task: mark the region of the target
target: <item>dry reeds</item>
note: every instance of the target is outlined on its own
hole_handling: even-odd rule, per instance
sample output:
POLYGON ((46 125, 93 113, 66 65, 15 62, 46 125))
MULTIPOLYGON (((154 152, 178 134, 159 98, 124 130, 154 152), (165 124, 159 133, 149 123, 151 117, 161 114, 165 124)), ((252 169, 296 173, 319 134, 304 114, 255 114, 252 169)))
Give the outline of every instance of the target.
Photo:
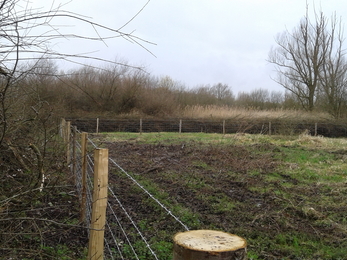
POLYGON ((307 112, 300 110, 286 110, 282 109, 262 110, 258 110, 254 108, 243 108, 224 106, 217 106, 213 105, 209 106, 188 106, 183 109, 181 116, 185 118, 203 118, 226 119, 264 119, 268 120, 283 119, 289 119, 304 121, 308 121, 315 120, 322 121, 331 119, 331 116, 325 113, 321 112, 307 112))

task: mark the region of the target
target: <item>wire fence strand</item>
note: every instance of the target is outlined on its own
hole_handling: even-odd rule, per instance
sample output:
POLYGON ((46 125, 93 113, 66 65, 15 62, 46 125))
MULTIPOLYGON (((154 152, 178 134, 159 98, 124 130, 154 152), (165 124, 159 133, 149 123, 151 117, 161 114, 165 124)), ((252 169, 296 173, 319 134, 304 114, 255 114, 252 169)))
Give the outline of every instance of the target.
MULTIPOLYGON (((110 199, 107 204, 107 218, 105 226, 105 247, 104 249, 105 259, 133 259, 140 260, 140 255, 144 252, 138 252, 139 239, 144 244, 147 252, 146 256, 150 257, 155 260, 159 259, 148 238, 143 232, 137 222, 139 220, 133 218, 131 212, 127 209, 127 205, 120 200, 122 200, 115 192, 113 187, 110 184, 108 188, 110 199), (131 226, 134 228, 129 228, 131 226)), ((91 150, 99 148, 94 141, 88 138, 87 152, 86 156, 87 160, 86 174, 87 180, 86 187, 85 224, 88 229, 91 222, 92 203, 94 168, 94 162, 91 150)), ((151 193, 137 180, 119 165, 114 158, 109 158, 109 162, 111 166, 117 169, 123 174, 147 196, 153 201, 177 223, 185 230, 189 230, 188 226, 183 223, 173 212, 151 193)), ((69 140, 76 140, 75 143, 69 146, 71 150, 75 147, 75 159, 71 162, 75 166, 69 169, 74 169, 76 188, 79 195, 79 199, 82 200, 82 146, 75 137, 69 140)), ((75 129, 75 131, 71 131, 71 135, 74 133, 79 136, 81 132, 75 129)), ((122 178, 120 175, 116 177, 122 178)))

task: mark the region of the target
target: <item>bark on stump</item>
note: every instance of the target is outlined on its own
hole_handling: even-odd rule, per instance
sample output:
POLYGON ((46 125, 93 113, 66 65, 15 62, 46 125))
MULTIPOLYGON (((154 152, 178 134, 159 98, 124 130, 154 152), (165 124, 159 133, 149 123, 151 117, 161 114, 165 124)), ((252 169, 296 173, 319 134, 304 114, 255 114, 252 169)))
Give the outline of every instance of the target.
POLYGON ((246 248, 247 244, 246 240, 235 235, 219 231, 207 230, 196 230, 194 231, 190 231, 179 233, 174 236, 174 243, 173 260, 204 260, 202 259, 211 260, 247 260, 247 252, 246 248))

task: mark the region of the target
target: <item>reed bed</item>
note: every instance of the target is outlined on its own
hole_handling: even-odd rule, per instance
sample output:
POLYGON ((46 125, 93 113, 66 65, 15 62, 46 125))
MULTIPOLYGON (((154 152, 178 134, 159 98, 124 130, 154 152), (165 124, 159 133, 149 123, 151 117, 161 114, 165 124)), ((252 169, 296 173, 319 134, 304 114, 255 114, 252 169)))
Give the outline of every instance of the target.
POLYGON ((204 118, 227 119, 288 119, 303 121, 311 121, 317 120, 319 121, 332 120, 332 118, 329 114, 321 112, 308 112, 300 110, 287 110, 283 109, 261 110, 254 108, 243 108, 224 106, 187 106, 182 110, 181 115, 184 118, 204 118))

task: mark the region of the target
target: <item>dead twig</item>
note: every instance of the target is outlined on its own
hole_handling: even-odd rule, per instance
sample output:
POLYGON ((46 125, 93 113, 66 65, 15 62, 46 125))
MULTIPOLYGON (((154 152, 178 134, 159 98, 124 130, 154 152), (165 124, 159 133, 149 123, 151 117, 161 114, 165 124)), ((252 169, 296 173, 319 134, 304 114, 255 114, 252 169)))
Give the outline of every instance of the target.
POLYGON ((37 146, 32 143, 30 143, 29 146, 34 152, 36 154, 38 162, 37 166, 38 170, 38 176, 37 181, 35 185, 36 186, 38 185, 40 180, 41 180, 40 191, 42 191, 43 186, 45 177, 44 174, 43 163, 43 159, 40 151, 37 146))

